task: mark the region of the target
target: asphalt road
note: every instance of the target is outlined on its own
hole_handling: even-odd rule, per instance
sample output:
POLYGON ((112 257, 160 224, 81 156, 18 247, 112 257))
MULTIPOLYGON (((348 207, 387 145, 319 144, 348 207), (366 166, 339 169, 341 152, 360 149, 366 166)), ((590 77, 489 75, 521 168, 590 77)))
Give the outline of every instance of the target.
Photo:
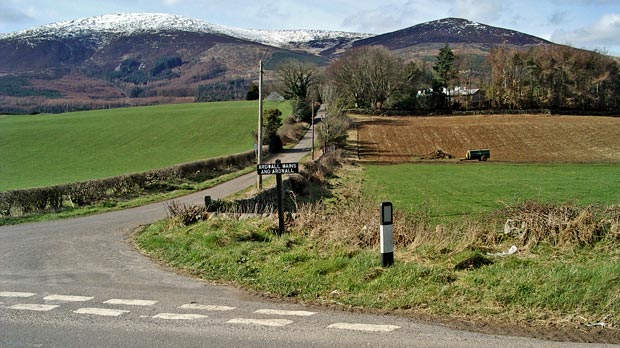
MULTIPOLYGON (((232 287, 213 285, 178 274, 145 258, 131 245, 130 234, 137 226, 153 222, 166 216, 165 202, 132 209, 73 219, 0 227, 0 348, 27 347, 356 347, 602 347, 606 345, 547 342, 526 338, 493 336, 454 330, 398 317, 357 314, 341 311, 268 301, 232 287)), ((203 202, 205 194, 219 199, 256 183, 256 174, 252 173, 205 191, 179 199, 185 202, 203 202)), ((310 148, 310 138, 305 138, 295 150, 280 157, 283 162, 297 162, 310 148)))

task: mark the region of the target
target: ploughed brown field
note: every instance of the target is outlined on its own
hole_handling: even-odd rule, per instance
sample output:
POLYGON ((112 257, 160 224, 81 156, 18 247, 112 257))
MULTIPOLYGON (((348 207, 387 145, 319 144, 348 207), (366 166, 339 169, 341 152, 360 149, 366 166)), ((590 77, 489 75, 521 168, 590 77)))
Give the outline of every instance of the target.
POLYGON ((620 163, 620 117, 521 115, 487 115, 481 116, 395 117, 377 117, 355 116, 358 135, 354 130, 350 139, 354 140, 359 139, 360 160, 374 162, 407 162, 419 160, 430 153, 439 149, 458 158, 463 158, 468 149, 488 148, 492 151, 490 161, 521 162, 581 162, 585 163, 600 162, 620 163))

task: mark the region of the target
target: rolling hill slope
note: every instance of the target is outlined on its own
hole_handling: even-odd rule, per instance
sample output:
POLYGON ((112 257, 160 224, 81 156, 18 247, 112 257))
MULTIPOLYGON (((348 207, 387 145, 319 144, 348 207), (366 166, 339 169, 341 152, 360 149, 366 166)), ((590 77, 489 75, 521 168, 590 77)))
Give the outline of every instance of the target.
POLYGON ((0 34, 0 110, 5 113, 60 112, 72 110, 193 101, 197 98, 205 101, 243 99, 250 83, 257 79, 258 61, 263 60, 267 69, 266 80, 274 78, 268 71, 274 69, 285 59, 294 59, 309 62, 322 66, 349 49, 366 45, 382 45, 401 54, 406 59, 432 59, 440 47, 447 43, 453 45, 456 52, 474 55, 476 61, 481 62, 488 49, 497 45, 526 46, 551 44, 544 40, 518 32, 488 26, 463 19, 451 18, 421 24, 394 32, 375 36, 367 34, 310 30, 260 30, 231 28, 177 15, 144 13, 107 15, 51 24, 14 33, 0 34))

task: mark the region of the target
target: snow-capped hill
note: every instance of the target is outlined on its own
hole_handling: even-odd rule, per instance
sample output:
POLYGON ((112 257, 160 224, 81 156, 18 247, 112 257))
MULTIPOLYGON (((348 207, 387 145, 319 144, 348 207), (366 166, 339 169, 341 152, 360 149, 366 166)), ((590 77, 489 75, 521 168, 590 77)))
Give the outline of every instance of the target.
POLYGON ((104 40, 120 36, 127 36, 139 33, 158 33, 168 31, 197 31, 215 33, 217 29, 207 23, 187 17, 166 14, 146 13, 127 13, 125 14, 112 14, 49 24, 13 33, 5 34, 1 39, 42 40, 52 38, 66 38, 93 37, 104 40))
POLYGON ((534 45, 549 44, 546 40, 530 35, 515 31, 491 26, 459 18, 447 18, 439 20, 423 23, 401 30, 376 36, 366 39, 359 40, 354 43, 354 46, 372 45, 383 45, 391 49, 400 49, 414 46, 430 44, 473 44, 488 47, 492 47, 496 45, 530 46, 534 45))
POLYGON ((291 45, 316 41, 330 41, 340 39, 355 40, 369 37, 372 35, 342 32, 314 30, 268 30, 235 28, 211 23, 185 16, 157 13, 124 13, 122 14, 112 14, 54 23, 17 32, 0 35, 0 40, 5 39, 31 40, 38 41, 53 38, 86 38, 100 45, 120 36, 130 36, 135 34, 173 32, 178 31, 225 35, 240 39, 278 47, 287 47, 291 45))
POLYGON ((236 37, 248 40, 279 47, 287 47, 292 44, 296 44, 320 41, 328 41, 340 39, 345 39, 354 40, 366 38, 373 36, 372 34, 353 33, 349 32, 317 30, 272 30, 252 29, 230 28, 230 31, 226 34, 236 37))

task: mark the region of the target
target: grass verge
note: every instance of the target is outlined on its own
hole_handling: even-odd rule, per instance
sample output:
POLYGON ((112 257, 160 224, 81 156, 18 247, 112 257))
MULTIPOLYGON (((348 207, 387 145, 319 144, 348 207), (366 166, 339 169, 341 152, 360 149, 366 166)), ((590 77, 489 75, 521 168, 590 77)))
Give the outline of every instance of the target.
POLYGON ((288 235, 275 236, 276 222, 265 218, 238 220, 215 218, 190 226, 183 226, 173 219, 151 225, 136 236, 136 243, 146 254, 196 276, 218 282, 230 282, 267 294, 312 303, 455 320, 499 323, 508 327, 539 327, 591 333, 590 337, 570 336, 572 340, 620 342, 620 281, 620 230, 620 208, 573 207, 531 202, 473 218, 436 225, 430 216, 397 210, 395 217, 396 264, 388 269, 380 267, 376 203, 360 194, 364 173, 361 167, 350 166, 329 181, 334 197, 319 202, 299 205, 296 220, 290 222, 288 235), (521 222, 521 230, 515 234, 505 234, 501 226, 507 217, 521 222), (498 255, 513 246, 517 246, 517 252, 510 255, 498 255))
POLYGON ((166 221, 149 226, 137 239, 138 246, 152 256, 198 277, 220 282, 231 282, 272 296, 294 298, 300 301, 354 308, 376 309, 385 311, 509 323, 520 325, 569 326, 584 330, 588 324, 600 323, 615 329, 619 323, 620 289, 618 278, 620 274, 620 252, 605 245, 575 250, 558 250, 545 246, 507 257, 489 257, 492 264, 475 269, 454 270, 456 264, 475 255, 483 255, 479 249, 448 251, 431 244, 414 248, 399 249, 396 253, 396 265, 390 268, 381 268, 377 249, 338 245, 330 247, 314 239, 297 234, 275 237, 273 222, 261 219, 240 222, 221 219, 186 227, 175 226, 166 221))

